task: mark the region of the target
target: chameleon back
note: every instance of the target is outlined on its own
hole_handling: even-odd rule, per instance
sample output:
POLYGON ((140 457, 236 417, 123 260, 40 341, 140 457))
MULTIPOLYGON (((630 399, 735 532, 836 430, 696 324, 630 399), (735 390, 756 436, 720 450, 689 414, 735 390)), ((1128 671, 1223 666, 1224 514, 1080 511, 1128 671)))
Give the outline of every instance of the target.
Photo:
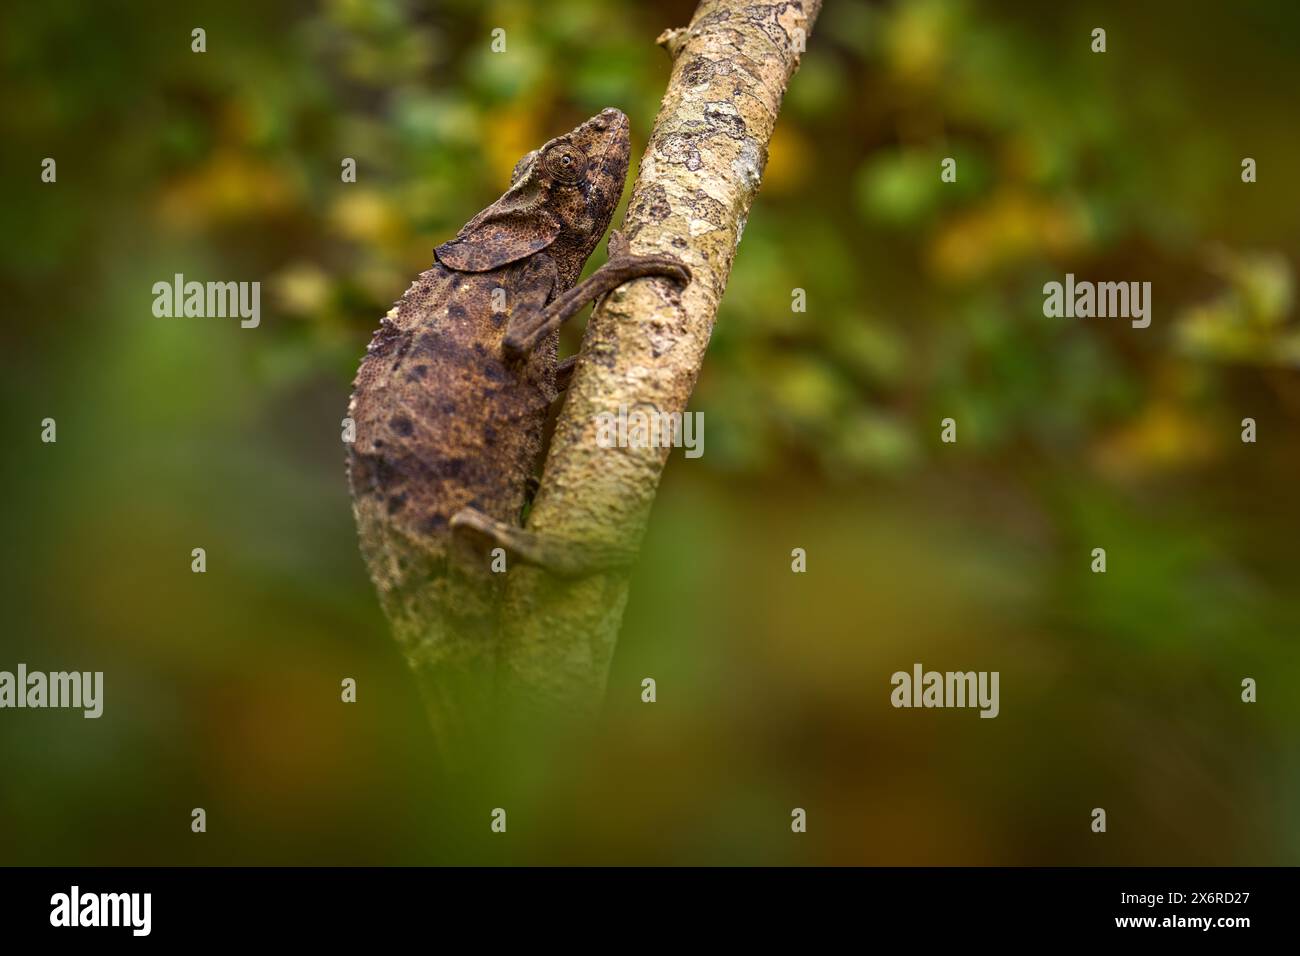
MULTIPOLYGON (((492 573, 489 547, 451 532, 450 517, 463 508, 474 507, 498 520, 517 524, 541 450, 548 408, 555 397, 555 334, 520 364, 506 365, 501 346, 507 315, 493 311, 493 289, 512 288, 527 260, 487 272, 460 273, 438 264, 421 274, 380 324, 358 369, 349 414, 355 424, 355 440, 349 447, 349 478, 363 556, 403 653, 419 676, 432 709, 441 710, 437 700, 451 695, 461 699, 488 695, 496 644, 496 600, 504 575, 492 573)), ((433 713, 436 724, 482 720, 491 715, 433 713)))

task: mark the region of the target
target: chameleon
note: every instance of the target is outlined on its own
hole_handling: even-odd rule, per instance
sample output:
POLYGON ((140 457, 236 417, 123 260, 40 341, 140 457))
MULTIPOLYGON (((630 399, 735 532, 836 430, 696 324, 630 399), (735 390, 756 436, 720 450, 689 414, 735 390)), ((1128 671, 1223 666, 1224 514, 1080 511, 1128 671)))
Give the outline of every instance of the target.
POLYGON ((548 412, 572 376, 575 361, 557 362, 558 327, 584 306, 634 278, 658 276, 683 285, 691 280, 687 266, 669 255, 633 255, 619 232, 610 234, 608 261, 580 283, 578 276, 608 227, 623 191, 630 155, 629 120, 612 107, 522 157, 515 166, 507 192, 434 250, 435 259, 381 320, 358 367, 348 410, 354 433, 348 448, 348 477, 362 555, 400 648, 415 673, 444 756, 454 763, 456 749, 480 741, 492 723, 498 601, 503 577, 491 567, 505 553, 563 576, 579 576, 629 559, 596 546, 555 540, 524 530, 521 516, 537 484, 548 412))

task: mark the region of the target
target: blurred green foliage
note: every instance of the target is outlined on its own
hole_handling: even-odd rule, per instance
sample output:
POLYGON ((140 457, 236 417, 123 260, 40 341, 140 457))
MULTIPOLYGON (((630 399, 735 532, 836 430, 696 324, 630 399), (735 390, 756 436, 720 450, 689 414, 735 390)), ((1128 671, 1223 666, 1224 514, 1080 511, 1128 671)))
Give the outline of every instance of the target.
POLYGON ((3 397, 11 450, 5 457, 4 645, 0 665, 105 670, 106 717, 7 712, 0 717, 0 862, 568 862, 1294 863, 1300 855, 1296 563, 1300 332, 1294 305, 1300 141, 1294 134, 1296 4, 1145 4, 829 0, 782 114, 692 407, 705 413, 705 457, 671 461, 633 593, 604 722, 571 754, 524 755, 496 793, 462 792, 437 775, 416 699, 357 558, 337 434, 351 375, 373 327, 446 238, 501 191, 521 154, 609 104, 628 112, 639 156, 670 71, 654 37, 689 20, 691 3, 332 0, 87 5, 54 1, 12 7, 0 38, 4 74, 3 397), (1002 669, 1002 717, 889 709, 888 674, 918 660, 937 668, 1002 669), (1043 318, 1041 285, 1069 271, 1083 278, 1153 282, 1153 327, 1043 318), (174 275, 263 282, 263 326, 152 317, 150 287, 174 275), (488 809, 510 802, 511 842, 487 837, 488 809), (1087 811, 1107 806, 1114 838, 1089 839, 1087 811), (810 833, 791 841, 790 807, 809 809, 810 833), (190 807, 208 808, 210 834, 188 833, 190 807), (341 677, 359 679, 360 703, 338 704, 341 677), (640 679, 658 677, 660 703, 639 704, 640 679), (1238 702, 1242 676, 1260 681, 1260 704, 1238 702), (809 575, 788 572, 794 546, 809 549, 809 575), (209 573, 189 574, 190 548, 208 549, 209 573), (38 444, 43 417, 58 420, 58 445, 38 444), (1096 546, 1108 548, 1108 574, 1086 572, 1096 546), (1242 417, 1259 421, 1259 444, 1239 442, 1242 417), (960 422, 956 446, 938 442, 945 416, 960 422), (57 185, 38 181, 44 156, 58 159, 57 185), (1259 183, 1240 182, 1242 157, 1259 161, 1259 183), (1108 53, 1088 50, 1095 25, 1108 28, 1108 53), (342 157, 357 159, 358 183, 340 183, 342 157), (193 27, 206 28, 208 53, 190 52, 193 27), (942 158, 957 159, 957 182, 939 181, 942 158), (492 29, 506 30, 507 53, 490 52, 492 29))

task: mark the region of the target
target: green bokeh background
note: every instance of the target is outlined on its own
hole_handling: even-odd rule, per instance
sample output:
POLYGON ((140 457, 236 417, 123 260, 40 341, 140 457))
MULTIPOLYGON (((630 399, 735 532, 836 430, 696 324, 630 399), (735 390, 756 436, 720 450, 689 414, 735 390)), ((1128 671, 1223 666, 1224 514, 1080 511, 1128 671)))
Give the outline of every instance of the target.
POLYGON ((690 2, 325 2, 10 4, 0 36, 4 429, 0 668, 104 670, 106 713, 0 711, 0 863, 309 863, 559 862, 1087 864, 1300 863, 1300 618, 1296 582, 1300 330, 1293 299, 1300 221, 1297 4, 829 1, 788 96, 692 407, 705 415, 705 456, 670 460, 634 585, 604 714, 580 747, 521 756, 494 793, 465 790, 439 774, 415 689, 391 641, 357 552, 338 434, 351 376, 373 328, 443 240, 500 193, 518 156, 609 104, 628 112, 639 157, 669 73, 655 36, 690 19, 690 2), (928 668, 1001 671, 1001 715, 891 709, 889 675, 918 661, 928 668), (1153 324, 1043 318, 1041 285, 1070 271, 1080 278, 1153 282, 1153 324), (262 281, 262 324, 152 317, 152 284, 178 272, 200 280, 262 281), (488 832, 492 807, 508 808, 508 834, 488 832), (359 703, 339 703, 341 678, 358 680, 359 703), (1108 809, 1109 833, 1089 832, 1091 808, 1108 809), (1092 547, 1108 549, 1108 573, 1088 572, 1092 547), (938 442, 943 417, 959 421, 956 446, 938 442), (791 548, 808 550, 808 574, 790 574, 791 548), (808 833, 790 833, 791 807, 808 810, 808 833), (1259 183, 1239 181, 1243 156, 1258 160, 1259 183), (944 156, 958 159, 958 183, 938 181, 944 156), (43 157, 57 158, 58 184, 39 182, 43 157), (657 678, 658 703, 640 703, 642 677, 657 678), (1108 53, 1089 52, 1093 27, 1108 29, 1108 53), (190 833, 190 808, 207 810, 208 833, 190 833), (358 160, 358 183, 340 183, 342 157, 358 160), (208 573, 190 573, 191 548, 207 549, 208 573), (1258 420, 1258 444, 1239 441, 1244 416, 1258 420), (1245 676, 1259 681, 1259 703, 1239 701, 1245 676), (40 443, 44 417, 57 419, 58 444, 40 443), (193 27, 207 29, 207 53, 189 51, 193 27), (492 28, 506 29, 507 53, 489 52, 492 28), (807 312, 791 312, 793 288, 807 290, 807 312))

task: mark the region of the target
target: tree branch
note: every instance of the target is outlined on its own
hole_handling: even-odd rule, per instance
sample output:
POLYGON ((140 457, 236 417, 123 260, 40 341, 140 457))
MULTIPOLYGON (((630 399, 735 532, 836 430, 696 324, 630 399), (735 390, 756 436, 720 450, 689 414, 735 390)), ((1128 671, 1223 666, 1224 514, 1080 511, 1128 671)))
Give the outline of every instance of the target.
MULTIPOLYGON (((785 92, 822 0, 764 4, 746 0, 702 0, 689 27, 667 31, 657 40, 675 60, 669 85, 642 161, 622 230, 634 254, 668 254, 686 261, 693 279, 680 295, 671 280, 649 278, 632 281, 604 298, 588 324, 578 365, 558 422, 528 526, 536 532, 634 549, 640 546, 669 448, 601 448, 597 442, 597 415, 640 406, 650 412, 683 413, 694 388, 743 228, 761 181, 769 143, 785 92)), ((502 618, 501 699, 531 709, 590 712, 600 705, 628 593, 629 573, 616 570, 566 582, 530 566, 511 569, 502 618)))

